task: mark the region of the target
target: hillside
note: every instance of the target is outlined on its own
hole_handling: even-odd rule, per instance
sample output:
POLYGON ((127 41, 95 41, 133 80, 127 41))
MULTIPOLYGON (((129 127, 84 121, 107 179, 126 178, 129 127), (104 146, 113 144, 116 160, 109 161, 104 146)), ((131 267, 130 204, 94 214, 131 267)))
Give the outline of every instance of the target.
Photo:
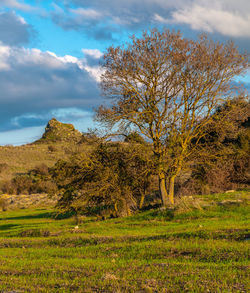
POLYGON ((65 159, 69 156, 78 151, 86 152, 91 147, 87 144, 79 143, 83 135, 77 130, 76 130, 72 124, 65 124, 60 122, 53 118, 48 123, 45 129, 45 131, 41 139, 29 144, 20 146, 0 146, 0 181, 11 179, 15 175, 24 173, 38 165, 43 163, 50 167, 53 166, 56 161, 61 158, 65 159))

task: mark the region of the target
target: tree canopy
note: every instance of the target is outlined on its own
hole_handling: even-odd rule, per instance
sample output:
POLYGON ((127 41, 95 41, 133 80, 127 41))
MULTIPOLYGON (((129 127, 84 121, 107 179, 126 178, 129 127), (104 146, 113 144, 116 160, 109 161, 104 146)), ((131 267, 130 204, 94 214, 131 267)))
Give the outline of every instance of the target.
POLYGON ((125 131, 129 128, 140 133, 152 142, 155 159, 155 164, 159 179, 159 183, 163 204, 168 205, 168 198, 173 205, 174 201, 174 186, 175 178, 180 172, 188 159, 197 148, 198 143, 206 134, 205 127, 211 120, 218 106, 235 97, 238 93, 233 82, 235 77, 243 73, 249 65, 248 56, 240 53, 232 42, 221 44, 208 39, 206 35, 202 35, 197 41, 186 39, 179 33, 171 32, 167 30, 160 32, 155 29, 145 33, 139 38, 132 36, 132 43, 119 47, 109 47, 105 55, 103 65, 104 72, 101 79, 101 87, 105 96, 109 99, 108 106, 101 106, 97 112, 97 119, 111 129, 119 129, 125 131))

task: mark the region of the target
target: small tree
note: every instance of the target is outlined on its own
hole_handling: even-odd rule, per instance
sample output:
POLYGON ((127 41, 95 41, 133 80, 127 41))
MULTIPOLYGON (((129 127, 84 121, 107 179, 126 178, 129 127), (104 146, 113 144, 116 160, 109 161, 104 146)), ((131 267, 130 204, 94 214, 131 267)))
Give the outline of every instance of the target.
POLYGON ((150 159, 148 154, 142 145, 134 147, 133 146, 127 147, 117 143, 101 143, 92 151, 89 157, 82 156, 82 154, 75 155, 70 162, 59 161, 51 171, 58 188, 61 195, 58 204, 62 209, 88 212, 95 211, 98 215, 101 211, 111 213, 115 216, 128 215, 139 206, 142 207, 146 192, 149 185, 150 177, 150 171, 148 167, 150 159))
POLYGON ((204 34, 196 42, 183 38, 180 33, 171 32, 167 30, 160 32, 155 29, 149 32, 144 32, 141 38, 132 37, 132 43, 122 47, 110 47, 104 57, 103 67, 104 71, 101 81, 102 92, 110 99, 109 107, 101 106, 97 112, 97 119, 111 129, 125 130, 130 127, 142 134, 152 142, 155 159, 156 170, 159 178, 159 184, 163 205, 167 205, 169 196, 170 203, 174 204, 174 185, 175 179, 192 153, 196 151, 196 147, 191 143, 194 139, 198 142, 204 135, 205 125, 209 122, 214 111, 219 105, 233 96, 232 82, 234 77, 242 73, 248 65, 248 56, 239 54, 232 41, 224 45, 208 40, 204 34), (167 193, 166 183, 167 177, 169 181, 169 187, 167 193))

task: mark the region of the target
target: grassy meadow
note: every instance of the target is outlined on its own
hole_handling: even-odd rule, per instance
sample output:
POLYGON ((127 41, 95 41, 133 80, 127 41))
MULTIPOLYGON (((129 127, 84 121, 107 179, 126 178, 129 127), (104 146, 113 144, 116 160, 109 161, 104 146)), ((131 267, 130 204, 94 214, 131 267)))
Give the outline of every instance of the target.
POLYGON ((216 194, 209 196, 194 196, 190 201, 188 196, 175 210, 154 209, 138 213, 130 217, 101 220, 94 218, 83 218, 77 225, 75 218, 56 219, 56 212, 52 207, 44 208, 33 208, 1 212, 0 217, 0 292, 249 292, 249 191, 239 191, 232 193, 216 194))

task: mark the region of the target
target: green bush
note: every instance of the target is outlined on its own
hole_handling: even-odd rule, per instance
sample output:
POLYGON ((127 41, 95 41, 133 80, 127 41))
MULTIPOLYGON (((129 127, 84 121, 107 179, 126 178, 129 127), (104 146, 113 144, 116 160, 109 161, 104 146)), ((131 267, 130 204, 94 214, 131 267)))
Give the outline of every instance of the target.
POLYGON ((53 179, 57 184, 60 194, 58 205, 61 209, 71 209, 89 214, 98 214, 105 218, 111 216, 113 217, 130 215, 135 210, 142 207, 145 196, 149 190, 152 175, 150 166, 151 162, 150 157, 150 153, 146 147, 141 145, 127 146, 120 143, 100 143, 92 152, 89 157, 80 153, 72 157, 70 162, 60 160, 51 171, 53 179))

